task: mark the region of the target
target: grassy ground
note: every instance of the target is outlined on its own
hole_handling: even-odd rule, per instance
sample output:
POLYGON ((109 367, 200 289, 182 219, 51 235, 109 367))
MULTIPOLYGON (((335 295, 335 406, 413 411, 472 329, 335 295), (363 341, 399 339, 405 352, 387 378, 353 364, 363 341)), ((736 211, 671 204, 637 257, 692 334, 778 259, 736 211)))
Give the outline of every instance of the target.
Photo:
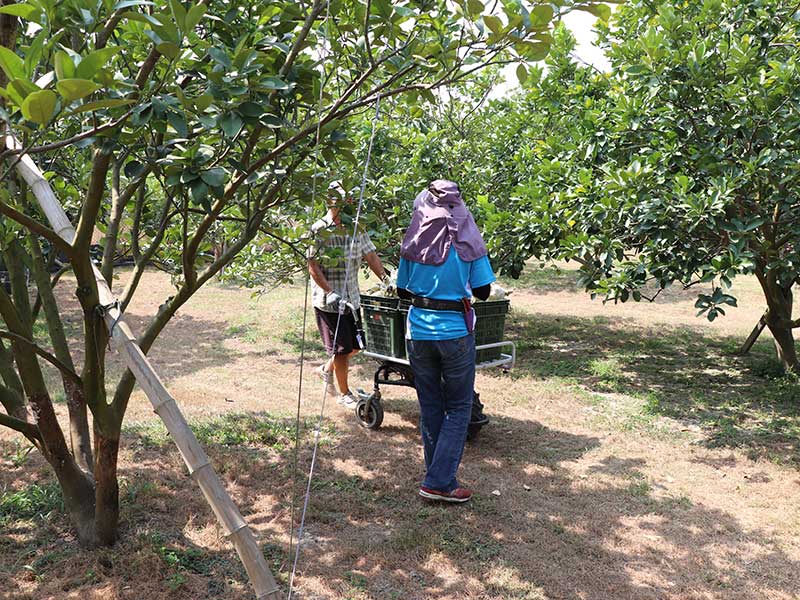
MULTIPOLYGON (((401 599, 480 598, 526 599, 799 598, 800 384, 778 376, 767 335, 746 358, 734 354, 764 307, 752 280, 734 284, 742 306, 713 324, 694 318, 692 291, 669 290, 654 304, 602 305, 575 289, 569 268, 530 269, 514 286, 506 334, 517 343, 519 362, 511 373, 481 371, 476 383, 493 421, 466 450, 460 478, 476 490, 476 498, 466 506, 446 507, 424 503, 415 494, 422 471, 415 399, 408 389, 387 389, 385 426, 375 433, 362 430, 349 412, 327 403, 300 562, 297 598, 401 599)), ((0 599, 235 599, 249 596, 245 574, 159 421, 137 389, 126 420, 121 457, 122 541, 109 550, 79 551, 65 518, 58 488, 43 461, 10 433, 0 432, 0 599)), ((182 406, 212 461, 256 533, 281 584, 287 585, 293 500, 304 489, 314 425, 320 409, 320 387, 310 370, 323 356, 311 322, 302 390, 300 455, 293 454, 302 324, 302 289, 283 288, 257 300, 246 291, 213 284, 181 311, 151 352, 151 359, 182 406)), ((166 277, 152 272, 127 318, 137 332, 172 292, 166 277)), ((361 360, 353 376, 367 388, 374 365, 361 360)), ((58 287, 62 303, 76 311, 69 281, 58 287)), ((112 353, 110 382, 122 372, 112 353)), ((75 331, 79 321, 74 313, 67 330, 75 331)))

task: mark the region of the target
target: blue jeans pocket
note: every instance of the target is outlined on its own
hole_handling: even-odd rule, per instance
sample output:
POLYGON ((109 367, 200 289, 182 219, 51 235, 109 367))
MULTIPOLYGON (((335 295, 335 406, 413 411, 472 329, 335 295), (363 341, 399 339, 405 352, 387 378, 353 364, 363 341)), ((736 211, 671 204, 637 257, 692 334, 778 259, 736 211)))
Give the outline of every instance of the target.
POLYGON ((443 358, 451 360, 458 359, 470 352, 474 346, 474 344, 470 343, 474 338, 470 335, 460 338, 439 343, 443 358))

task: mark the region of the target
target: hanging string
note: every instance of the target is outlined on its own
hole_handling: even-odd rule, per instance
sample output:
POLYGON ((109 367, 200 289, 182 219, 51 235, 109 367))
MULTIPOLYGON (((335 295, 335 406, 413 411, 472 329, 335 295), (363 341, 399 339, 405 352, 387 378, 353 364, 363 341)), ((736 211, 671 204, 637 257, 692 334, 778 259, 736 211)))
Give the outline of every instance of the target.
MULTIPOLYGON (((303 377, 305 358, 309 290, 310 284, 310 273, 306 267, 305 274, 303 317, 299 366, 299 373, 295 425, 295 439, 293 455, 293 475, 291 501, 289 549, 288 556, 292 558, 294 547, 294 527, 296 508, 296 497, 299 478, 299 456, 301 412, 301 402, 303 386, 303 377)), ((313 210, 316 200, 316 166, 312 184, 311 205, 313 210)), ((319 159, 319 141, 320 129, 318 124, 316 136, 317 144, 315 151, 315 164, 319 159)), ((297 121, 297 108, 295 107, 294 121, 297 121)))
MULTIPOLYGON (((306 271, 300 362, 295 431, 294 472, 292 499, 290 533, 290 550, 289 554, 291 558, 294 541, 294 527, 296 506, 295 493, 297 486, 299 446, 300 440, 300 420, 303 374, 305 359, 305 348, 308 312, 308 301, 310 278, 308 267, 306 271)), ((323 94, 326 81, 325 68, 325 57, 321 57, 321 73, 317 111, 317 125, 315 137, 315 145, 314 172, 312 180, 312 210, 316 203, 316 196, 319 162, 323 100, 323 94)), ((293 563, 289 584, 288 600, 291 600, 300 550, 311 479, 310 474, 304 502, 300 526, 298 530, 297 547, 294 554, 293 563)), ((324 413, 324 404, 328 386, 324 385, 323 397, 320 418, 314 433, 314 450, 312 456, 311 473, 313 470, 318 443, 321 420, 324 413)), ((325 35, 323 39, 327 42, 330 32, 330 0, 326 0, 325 35)), ((326 50, 324 42, 322 51, 326 50)))
MULTIPOLYGON (((297 549, 295 553, 293 567, 290 579, 288 600, 291 600, 294 587, 294 582, 297 567, 302 548, 306 514, 310 502, 311 488, 318 450, 321 428, 323 422, 328 386, 324 384, 321 408, 314 434, 314 441, 311 461, 297 539, 297 549)), ((359 197, 348 254, 345 264, 345 284, 342 297, 342 303, 348 298, 348 285, 353 261, 353 248, 358 235, 359 224, 362 211, 364 194, 376 128, 377 123, 380 117, 380 94, 376 100, 376 111, 372 122, 372 126, 360 189, 359 197)), ((343 314, 343 305, 340 304, 333 341, 334 349, 337 343, 341 320, 343 314)))

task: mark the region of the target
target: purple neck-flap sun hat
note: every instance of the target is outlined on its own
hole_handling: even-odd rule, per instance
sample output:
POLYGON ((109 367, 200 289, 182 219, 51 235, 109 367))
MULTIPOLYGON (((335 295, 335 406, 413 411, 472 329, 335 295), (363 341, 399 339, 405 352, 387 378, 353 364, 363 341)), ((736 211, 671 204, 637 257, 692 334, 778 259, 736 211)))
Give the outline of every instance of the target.
POLYGON ((445 180, 435 180, 416 197, 411 221, 401 246, 401 256, 407 260, 428 265, 441 265, 446 261, 450 247, 453 246, 463 261, 470 262, 487 255, 488 251, 471 213, 464 203, 456 183, 445 180))

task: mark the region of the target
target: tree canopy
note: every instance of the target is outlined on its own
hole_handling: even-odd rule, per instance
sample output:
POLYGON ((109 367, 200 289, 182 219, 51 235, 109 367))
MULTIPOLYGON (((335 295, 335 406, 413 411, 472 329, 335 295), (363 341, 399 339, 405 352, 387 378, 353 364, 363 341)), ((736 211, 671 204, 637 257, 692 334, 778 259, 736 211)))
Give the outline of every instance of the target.
POLYGON ((612 64, 610 73, 601 73, 570 58, 575 42, 565 29, 557 30, 546 73, 534 72, 528 78, 526 91, 504 108, 490 107, 480 117, 492 123, 494 152, 512 145, 511 168, 496 172, 503 191, 485 203, 485 228, 500 268, 517 276, 528 258, 577 260, 581 266, 581 281, 591 293, 612 301, 651 299, 673 283, 699 287, 697 311, 712 321, 737 302, 730 283, 737 275, 752 274, 758 278, 769 310, 767 322, 778 346, 779 357, 788 369, 798 368, 792 335, 792 286, 800 275, 798 173, 798 37, 800 26, 796 4, 780 0, 708 0, 690 3, 632 1, 620 7, 607 22, 599 22, 600 42, 612 64))

